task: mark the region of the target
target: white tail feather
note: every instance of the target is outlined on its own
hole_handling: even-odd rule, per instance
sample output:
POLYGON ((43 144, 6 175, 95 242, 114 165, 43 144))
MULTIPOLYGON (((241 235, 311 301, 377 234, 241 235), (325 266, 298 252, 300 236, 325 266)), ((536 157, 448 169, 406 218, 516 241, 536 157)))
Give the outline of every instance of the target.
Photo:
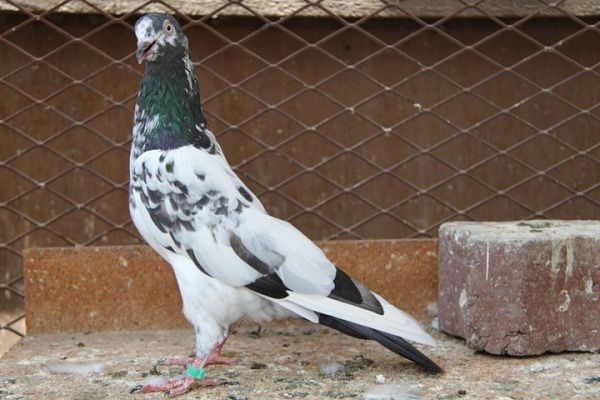
POLYGON ((311 295, 292 292, 288 292, 289 296, 284 300, 315 312, 324 314, 345 320, 393 335, 399 336, 405 339, 427 345, 436 346, 435 340, 425 332, 419 323, 409 315, 393 306, 378 295, 374 294, 382 305, 385 313, 381 315, 350 304, 319 295, 311 295))

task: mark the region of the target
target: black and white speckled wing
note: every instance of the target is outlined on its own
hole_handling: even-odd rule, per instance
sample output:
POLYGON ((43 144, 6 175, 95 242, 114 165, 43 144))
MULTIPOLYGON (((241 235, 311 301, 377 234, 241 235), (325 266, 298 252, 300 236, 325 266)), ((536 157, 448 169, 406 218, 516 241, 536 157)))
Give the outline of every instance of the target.
POLYGON ((426 344, 434 343, 413 318, 396 308, 333 265, 319 248, 291 224, 268 215, 258 200, 232 171, 225 159, 190 146, 167 151, 153 150, 141 154, 132 166, 132 214, 145 239, 163 252, 173 252, 190 258, 201 271, 226 284, 236 287, 245 287, 317 323, 323 315, 331 316, 426 344))
POLYGON ((162 246, 164 250, 184 254, 193 260, 201 270, 212 277, 232 286, 246 286, 274 273, 292 290, 315 294, 328 294, 332 289, 336 269, 315 245, 291 225, 268 215, 258 200, 237 177, 223 159, 191 146, 165 151, 154 150, 143 153, 134 163, 132 173, 132 202, 136 218, 143 220, 144 231, 150 234, 154 243, 162 246))

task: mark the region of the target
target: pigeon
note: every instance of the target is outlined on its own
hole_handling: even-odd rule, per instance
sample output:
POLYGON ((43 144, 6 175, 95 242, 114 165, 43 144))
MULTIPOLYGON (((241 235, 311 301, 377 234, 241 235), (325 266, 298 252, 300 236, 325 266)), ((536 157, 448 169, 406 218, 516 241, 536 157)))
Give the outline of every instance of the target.
POLYGON ((217 363, 230 364, 236 361, 221 355, 221 350, 234 324, 243 319, 259 323, 282 318, 303 318, 357 338, 377 341, 390 350, 413 361, 432 372, 442 372, 441 368, 409 343, 409 341, 434 346, 435 342, 411 316, 395 307, 332 263, 321 249, 290 223, 269 215, 259 200, 230 167, 203 113, 198 85, 189 53, 188 40, 176 19, 171 15, 154 13, 141 16, 135 24, 138 63, 145 63, 145 71, 136 101, 130 161, 129 207, 133 222, 145 241, 171 265, 181 294, 184 315, 195 329, 195 353, 192 357, 166 360, 170 364, 180 364, 187 367, 185 376, 159 384, 147 384, 140 389, 146 392, 162 391, 172 395, 184 394, 193 387, 219 384, 219 379, 205 376, 204 367, 217 363))

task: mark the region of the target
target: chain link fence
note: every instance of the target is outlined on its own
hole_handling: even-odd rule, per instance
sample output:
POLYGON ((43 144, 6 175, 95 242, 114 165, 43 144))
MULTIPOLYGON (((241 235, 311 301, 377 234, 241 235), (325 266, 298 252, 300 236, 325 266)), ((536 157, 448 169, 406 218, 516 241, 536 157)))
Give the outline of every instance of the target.
POLYGON ((233 166, 274 215, 291 221, 314 239, 345 239, 435 236, 440 223, 455 219, 496 220, 546 218, 595 219, 600 216, 600 154, 599 7, 588 1, 435 0, 431 2, 378 0, 348 2, 337 0, 247 1, 0 1, 0 341, 6 343, 24 334, 22 248, 33 246, 61 246, 141 243, 127 211, 128 155, 133 109, 143 68, 135 63, 133 24, 139 15, 153 10, 176 14, 188 36, 208 119, 233 166))

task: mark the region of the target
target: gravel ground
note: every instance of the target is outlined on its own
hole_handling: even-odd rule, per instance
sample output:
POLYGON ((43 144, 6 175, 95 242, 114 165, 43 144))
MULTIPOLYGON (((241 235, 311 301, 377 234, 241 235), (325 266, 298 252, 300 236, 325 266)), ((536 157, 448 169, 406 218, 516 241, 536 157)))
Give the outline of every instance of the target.
MULTIPOLYGON (((429 374, 374 343, 350 338, 327 329, 299 321, 264 326, 259 332, 254 326, 242 327, 228 340, 224 354, 239 358, 236 366, 210 366, 207 375, 222 377, 223 384, 216 387, 196 389, 180 399, 229 399, 233 400, 272 399, 356 399, 379 400, 419 399, 600 399, 600 354, 572 353, 522 358, 511 358, 478 354, 464 346, 463 341, 438 333, 432 333, 440 343, 436 349, 421 348, 446 370, 445 374, 435 375, 429 374)), ((165 356, 183 356, 193 348, 193 334, 191 330, 171 331, 134 331, 28 336, 0 360, 0 400, 27 399, 152 399, 165 398, 162 394, 130 394, 130 390, 137 384, 180 374, 184 371, 178 367, 155 367, 156 361, 165 356)))

